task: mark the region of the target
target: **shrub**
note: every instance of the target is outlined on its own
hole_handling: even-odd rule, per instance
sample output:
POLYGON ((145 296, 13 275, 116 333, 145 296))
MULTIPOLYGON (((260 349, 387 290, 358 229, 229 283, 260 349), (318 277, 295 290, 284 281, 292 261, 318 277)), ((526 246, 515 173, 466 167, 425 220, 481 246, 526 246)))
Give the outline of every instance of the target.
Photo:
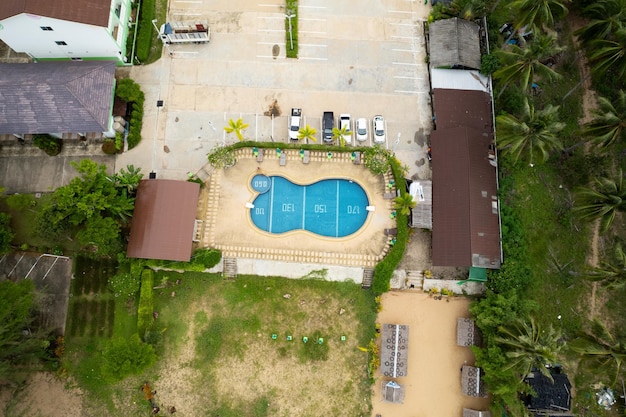
POLYGON ((500 66, 499 60, 497 56, 490 54, 483 54, 481 60, 480 73, 486 76, 493 74, 500 66))
POLYGON ((47 155, 54 156, 58 155, 61 151, 62 147, 62 140, 51 136, 46 134, 40 134, 36 135, 33 135, 33 144, 44 151, 47 155))
POLYGON ((8 205, 10 209, 17 211, 22 211, 35 206, 36 202, 32 194, 13 194, 8 196, 6 200, 8 205))
POLYGON ((138 33, 137 32, 136 49, 136 57, 142 62, 147 60, 150 52, 152 42, 155 37, 154 35, 152 21, 155 16, 155 0, 143 0, 141 4, 138 33))
POLYGON ((136 334, 127 339, 121 338, 113 339, 107 342, 102 353, 102 363, 101 368, 103 376, 110 381, 118 381, 130 375, 140 373, 154 363, 156 359, 156 355, 152 346, 141 341, 136 334))
POLYGON ((110 139, 105 139, 102 145, 102 152, 108 155, 112 155, 116 153, 116 145, 114 140, 110 139))
POLYGON ((151 269, 144 269, 141 276, 141 287, 138 310, 138 331, 140 335, 144 335, 150 328, 153 322, 153 315, 154 307, 153 296, 154 274, 151 269))
POLYGON ((199 249, 194 252, 192 258, 192 262, 203 265, 206 268, 212 268, 220 262, 222 256, 221 251, 213 249, 199 249))
POLYGON ((145 98, 140 86, 131 79, 126 78, 119 81, 116 87, 116 95, 121 99, 129 103, 132 109, 130 113, 129 126, 129 130, 127 139, 128 143, 128 148, 131 149, 139 143, 141 139, 141 135, 143 112, 143 107, 145 98))
POLYGON ((132 274, 128 271, 124 271, 112 276, 108 279, 108 283, 109 287, 114 293, 116 297, 123 296, 129 297, 135 294, 139 290, 140 286, 140 280, 138 276, 132 274))

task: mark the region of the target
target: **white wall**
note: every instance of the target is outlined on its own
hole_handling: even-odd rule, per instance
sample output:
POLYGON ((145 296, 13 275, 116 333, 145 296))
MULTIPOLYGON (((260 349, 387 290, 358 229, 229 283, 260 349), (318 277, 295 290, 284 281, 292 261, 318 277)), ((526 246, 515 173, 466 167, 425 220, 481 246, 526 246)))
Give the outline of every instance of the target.
POLYGON ((22 14, 0 21, 3 27, 0 31, 0 38, 15 51, 29 54, 33 57, 42 59, 51 58, 114 58, 122 60, 121 50, 106 28, 27 14, 22 14), (61 46, 56 44, 55 41, 64 41, 67 45, 61 46), (40 28, 43 27, 52 27, 52 31, 45 31, 40 28))

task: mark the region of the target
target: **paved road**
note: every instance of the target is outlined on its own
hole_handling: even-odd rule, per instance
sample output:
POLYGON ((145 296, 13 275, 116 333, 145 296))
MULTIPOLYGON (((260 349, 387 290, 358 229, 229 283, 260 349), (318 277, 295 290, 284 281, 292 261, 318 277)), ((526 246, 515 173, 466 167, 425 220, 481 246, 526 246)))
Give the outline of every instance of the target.
POLYGON ((242 0, 213 0, 183 1, 173 0, 170 5, 169 20, 208 20, 212 35, 211 43, 202 45, 172 45, 155 64, 133 67, 131 77, 141 84, 146 95, 143 140, 138 147, 118 157, 116 164, 118 170, 130 163, 141 166, 145 172, 155 171, 160 178, 184 179, 187 172, 196 172, 205 164, 207 153, 216 146, 237 140, 231 135, 226 135, 223 130, 229 119, 243 118, 250 126, 245 133, 246 138, 262 141, 287 141, 287 116, 291 107, 302 107, 306 123, 320 131, 322 112, 350 113, 354 119, 382 114, 387 122, 387 148, 394 151, 409 168, 409 176, 429 179, 430 171, 424 156, 432 119, 428 92, 429 86, 422 24, 430 9, 420 1, 398 0, 364 0, 356 7, 327 0, 307 0, 299 3, 299 59, 285 59, 284 3, 276 0, 253 3, 242 0), (156 107, 157 100, 164 100, 164 107, 156 107), (263 113, 275 113, 273 118, 263 113))

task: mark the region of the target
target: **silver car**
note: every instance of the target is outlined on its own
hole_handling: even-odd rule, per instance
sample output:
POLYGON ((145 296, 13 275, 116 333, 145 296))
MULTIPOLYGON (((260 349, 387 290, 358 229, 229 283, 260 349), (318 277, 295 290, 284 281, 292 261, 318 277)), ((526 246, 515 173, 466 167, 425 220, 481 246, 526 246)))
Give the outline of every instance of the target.
POLYGON ((358 141, 362 142, 367 140, 368 138, 367 127, 367 120, 364 118, 358 118, 355 125, 356 137, 357 141, 358 141))

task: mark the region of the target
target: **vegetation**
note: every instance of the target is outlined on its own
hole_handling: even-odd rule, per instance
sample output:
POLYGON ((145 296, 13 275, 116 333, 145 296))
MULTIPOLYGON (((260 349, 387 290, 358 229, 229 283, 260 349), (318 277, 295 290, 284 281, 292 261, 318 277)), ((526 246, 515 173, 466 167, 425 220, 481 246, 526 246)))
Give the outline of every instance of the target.
POLYGON ((308 125, 306 125, 300 129, 298 133, 298 139, 300 140, 304 140, 308 143, 309 141, 316 142, 316 140, 315 136, 317 133, 316 129, 313 128, 308 125))
POLYGON ((137 326, 139 335, 144 335, 149 330, 152 325, 153 321, 154 304, 153 297, 154 275, 153 271, 149 269, 144 269, 141 275, 141 287, 138 310, 138 322, 137 326))
POLYGON ((136 42, 136 56, 140 63, 147 63, 151 48, 152 44, 158 41, 157 36, 154 31, 152 21, 155 17, 155 12, 156 0, 143 0, 141 4, 139 19, 139 24, 136 42))
POLYGON ((298 0, 286 0, 286 14, 294 17, 290 19, 286 17, 285 20, 286 42, 286 54, 287 58, 298 58, 298 21, 299 17, 298 4, 298 0))
POLYGON ((126 78, 118 81, 116 88, 116 96, 125 101, 131 106, 130 119, 128 120, 129 128, 127 139, 129 149, 133 148, 140 142, 141 138, 142 123, 144 107, 144 102, 145 98, 140 86, 131 79, 126 78))
POLYGON ((15 236, 11 228, 10 223, 11 218, 10 214, 6 213, 0 212, 0 255, 3 255, 11 251, 11 242, 15 236))
POLYGON ((56 156, 61 152, 62 146, 62 140, 47 134, 38 134, 33 136, 33 144, 37 147, 41 149, 47 154, 51 156, 56 156))
POLYGON ((235 165, 236 161, 235 153, 233 151, 232 147, 218 146, 208 154, 208 160, 215 169, 227 168, 235 165))
POLYGON ((227 133, 235 133, 239 141, 243 141, 244 139, 243 133, 249 126, 249 124, 242 122, 244 121, 240 118, 236 120, 230 119, 227 126, 224 127, 224 131, 227 133))

